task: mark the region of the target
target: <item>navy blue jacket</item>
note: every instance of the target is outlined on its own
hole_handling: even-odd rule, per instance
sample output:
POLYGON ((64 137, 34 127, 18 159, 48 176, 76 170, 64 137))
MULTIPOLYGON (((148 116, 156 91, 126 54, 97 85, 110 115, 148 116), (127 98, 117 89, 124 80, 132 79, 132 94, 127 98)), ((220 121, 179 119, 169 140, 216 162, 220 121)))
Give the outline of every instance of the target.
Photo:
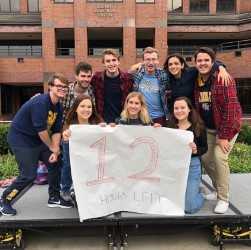
POLYGON ((40 132, 46 130, 48 131, 50 135, 61 132, 62 120, 62 107, 60 103, 54 105, 51 101, 49 94, 42 94, 32 98, 25 103, 18 111, 15 116, 12 122, 8 135, 8 141, 11 146, 22 147, 32 147, 41 145, 43 143, 40 138, 38 134, 40 132))

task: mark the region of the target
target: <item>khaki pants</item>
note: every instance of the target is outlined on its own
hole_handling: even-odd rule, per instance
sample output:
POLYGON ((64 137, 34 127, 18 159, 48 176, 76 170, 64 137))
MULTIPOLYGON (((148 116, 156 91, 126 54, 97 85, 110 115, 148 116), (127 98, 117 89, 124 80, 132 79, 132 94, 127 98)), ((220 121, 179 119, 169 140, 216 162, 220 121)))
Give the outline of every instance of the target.
POLYGON ((230 172, 228 163, 228 159, 229 153, 230 153, 237 138, 238 134, 236 134, 230 142, 231 147, 230 151, 226 154, 223 153, 221 149, 216 143, 216 131, 207 129, 208 150, 207 153, 202 156, 202 162, 205 169, 210 178, 211 178, 213 185, 217 192, 218 199, 223 200, 228 202, 229 200, 229 182, 230 172))

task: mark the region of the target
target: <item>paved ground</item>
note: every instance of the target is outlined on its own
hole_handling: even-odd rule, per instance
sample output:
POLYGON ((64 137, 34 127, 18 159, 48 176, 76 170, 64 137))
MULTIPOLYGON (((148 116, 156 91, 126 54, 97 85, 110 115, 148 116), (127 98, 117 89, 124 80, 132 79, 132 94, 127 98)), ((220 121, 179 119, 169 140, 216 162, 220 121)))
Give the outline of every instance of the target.
MULTIPOLYGON (((167 232, 167 234, 159 236, 155 235, 143 235, 133 236, 129 234, 128 240, 129 244, 127 249, 134 250, 184 250, 199 250, 203 249, 210 250, 216 250, 220 249, 209 244, 209 236, 210 232, 208 229, 192 228, 184 228, 180 226, 173 228, 173 232, 167 232)), ((80 237, 81 230, 76 231, 76 236, 67 236, 67 230, 58 229, 57 232, 50 233, 46 232, 47 233, 30 232, 25 234, 26 246, 26 250, 48 250, 52 249, 71 250, 103 250, 108 249, 106 243, 105 237, 89 236, 80 237)), ((239 244, 226 244, 224 250, 250 250, 251 247, 239 244)), ((70 233, 68 230, 68 234, 74 234, 74 229, 70 229, 70 233)))

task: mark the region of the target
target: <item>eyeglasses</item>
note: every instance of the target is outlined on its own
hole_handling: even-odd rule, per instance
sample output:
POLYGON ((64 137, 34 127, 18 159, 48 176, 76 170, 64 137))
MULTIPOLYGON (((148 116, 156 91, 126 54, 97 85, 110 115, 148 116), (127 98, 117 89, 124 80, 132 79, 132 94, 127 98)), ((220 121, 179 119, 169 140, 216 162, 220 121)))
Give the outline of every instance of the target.
POLYGON ((145 60, 145 61, 150 62, 153 61, 151 62, 155 62, 159 59, 155 58, 148 58, 143 60, 145 60))
POLYGON ((57 88, 57 89, 66 90, 69 88, 67 85, 53 84, 51 85, 57 88))

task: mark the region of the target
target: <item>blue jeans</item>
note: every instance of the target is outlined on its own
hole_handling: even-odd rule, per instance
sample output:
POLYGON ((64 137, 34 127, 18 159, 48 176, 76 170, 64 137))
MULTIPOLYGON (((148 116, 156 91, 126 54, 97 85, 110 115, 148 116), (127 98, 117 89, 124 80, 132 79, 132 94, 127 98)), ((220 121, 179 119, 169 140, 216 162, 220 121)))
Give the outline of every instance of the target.
POLYGON ((71 167, 70 163, 69 150, 69 142, 62 142, 62 150, 63 154, 62 161, 61 180, 61 191, 64 192, 69 192, 72 185, 71 167))
POLYGON ((204 199, 202 195, 199 191, 199 187, 201 180, 201 163, 199 157, 192 157, 191 159, 188 176, 186 193, 185 198, 185 212, 190 214, 195 213, 200 210, 204 203, 204 199))

